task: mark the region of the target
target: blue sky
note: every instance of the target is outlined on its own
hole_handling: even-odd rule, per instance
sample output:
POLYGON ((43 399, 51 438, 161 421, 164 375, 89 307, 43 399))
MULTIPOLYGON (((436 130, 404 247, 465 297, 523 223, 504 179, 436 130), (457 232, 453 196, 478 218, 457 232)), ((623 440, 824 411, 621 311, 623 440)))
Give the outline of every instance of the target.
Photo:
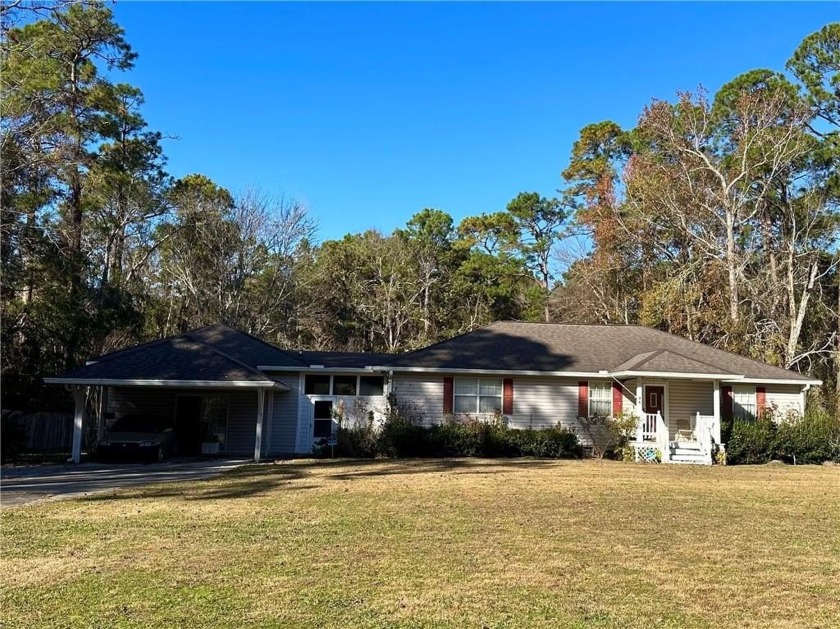
POLYGON ((692 90, 701 84, 712 92, 739 73, 758 67, 780 69, 803 37, 840 17, 840 4, 724 3, 458 3, 117 3, 113 11, 139 57, 135 69, 121 78, 145 91, 145 115, 152 128, 178 137, 165 143, 170 172, 177 177, 196 171, 235 191, 251 186, 303 200, 319 223, 321 240, 373 227, 389 232, 426 206, 446 210, 457 220, 469 215, 500 210, 521 190, 554 195, 580 127, 608 118, 630 128, 651 98, 673 98, 677 90, 692 90))

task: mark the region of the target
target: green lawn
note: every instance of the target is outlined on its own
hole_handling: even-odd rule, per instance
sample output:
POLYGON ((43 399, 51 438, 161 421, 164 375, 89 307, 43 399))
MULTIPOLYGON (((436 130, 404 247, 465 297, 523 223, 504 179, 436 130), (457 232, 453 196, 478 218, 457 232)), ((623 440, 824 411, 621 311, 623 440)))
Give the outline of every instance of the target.
POLYGON ((87 498, 2 510, 2 627, 450 627, 840 627, 840 467, 714 467, 654 466, 600 462, 417 460, 394 462, 303 461, 245 468, 215 480, 153 486, 87 498))

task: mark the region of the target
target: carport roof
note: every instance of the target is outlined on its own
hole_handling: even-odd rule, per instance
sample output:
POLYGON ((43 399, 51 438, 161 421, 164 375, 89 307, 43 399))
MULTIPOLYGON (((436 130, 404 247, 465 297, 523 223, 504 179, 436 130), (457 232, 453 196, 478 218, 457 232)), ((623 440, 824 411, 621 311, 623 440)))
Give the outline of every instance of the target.
POLYGON ((84 366, 58 377, 44 379, 48 383, 90 385, 172 386, 277 388, 288 390, 286 385, 256 369, 256 365, 263 361, 284 362, 290 366, 302 364, 286 353, 245 333, 220 325, 214 325, 184 334, 140 345, 101 356, 84 366))

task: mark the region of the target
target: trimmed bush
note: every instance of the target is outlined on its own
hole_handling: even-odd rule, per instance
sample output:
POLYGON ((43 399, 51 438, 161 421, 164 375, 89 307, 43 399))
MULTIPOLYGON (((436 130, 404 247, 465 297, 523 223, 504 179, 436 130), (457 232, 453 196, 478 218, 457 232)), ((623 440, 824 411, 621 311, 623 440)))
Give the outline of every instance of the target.
POLYGON ((774 442, 774 457, 797 463, 821 463, 827 461, 840 462, 840 418, 835 417, 827 411, 819 408, 814 408, 808 412, 804 418, 798 421, 784 422, 779 425, 774 442))
POLYGON ((736 420, 732 422, 730 435, 727 444, 727 462, 731 464, 760 464, 776 459, 803 464, 809 463, 816 464, 828 461, 840 462, 840 419, 824 409, 815 406, 809 409, 803 418, 787 418, 779 422, 775 421, 770 415, 754 421, 736 420))
POLYGON ((385 422, 378 430, 368 426, 341 427, 339 431, 336 453, 342 456, 403 458, 420 457, 527 457, 550 458, 581 458, 583 450, 575 434, 560 427, 540 430, 522 430, 510 429, 500 422, 489 423, 473 420, 462 422, 450 421, 428 427, 419 426, 397 412, 391 412, 385 422))
POLYGON ((775 422, 771 419, 767 417, 753 421, 736 419, 732 422, 731 435, 726 445, 727 464, 759 464, 768 462, 772 459, 773 449, 777 428, 775 422))

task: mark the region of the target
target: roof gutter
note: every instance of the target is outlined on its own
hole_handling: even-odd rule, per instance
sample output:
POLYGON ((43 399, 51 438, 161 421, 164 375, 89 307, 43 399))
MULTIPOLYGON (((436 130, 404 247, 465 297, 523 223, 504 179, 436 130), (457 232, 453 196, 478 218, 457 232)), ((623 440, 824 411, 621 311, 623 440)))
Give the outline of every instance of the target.
POLYGON ((646 377, 661 378, 666 377, 670 379, 692 379, 721 380, 729 380, 737 382, 742 382, 745 377, 731 373, 719 374, 679 372, 633 371, 629 370, 611 373, 610 375, 614 377, 624 377, 628 378, 635 377, 646 377))
POLYGON ((731 378, 721 379, 725 382, 730 381, 741 383, 774 384, 785 384, 803 386, 820 386, 823 384, 823 380, 811 379, 779 379, 765 378, 743 377, 741 379, 735 380, 731 378))
POLYGON ((256 369, 264 372, 268 371, 275 372, 301 372, 306 371, 329 372, 350 372, 357 373, 363 371, 373 371, 376 369, 370 366, 356 367, 329 367, 322 365, 303 365, 296 367, 261 365, 257 365, 256 369))
POLYGON ((487 369, 434 368, 412 367, 397 367, 386 365, 372 366, 371 369, 378 371, 386 371, 412 373, 454 373, 477 374, 498 374, 532 376, 565 376, 570 377, 603 378, 609 377, 608 373, 603 371, 595 372, 553 371, 523 370, 487 369))

